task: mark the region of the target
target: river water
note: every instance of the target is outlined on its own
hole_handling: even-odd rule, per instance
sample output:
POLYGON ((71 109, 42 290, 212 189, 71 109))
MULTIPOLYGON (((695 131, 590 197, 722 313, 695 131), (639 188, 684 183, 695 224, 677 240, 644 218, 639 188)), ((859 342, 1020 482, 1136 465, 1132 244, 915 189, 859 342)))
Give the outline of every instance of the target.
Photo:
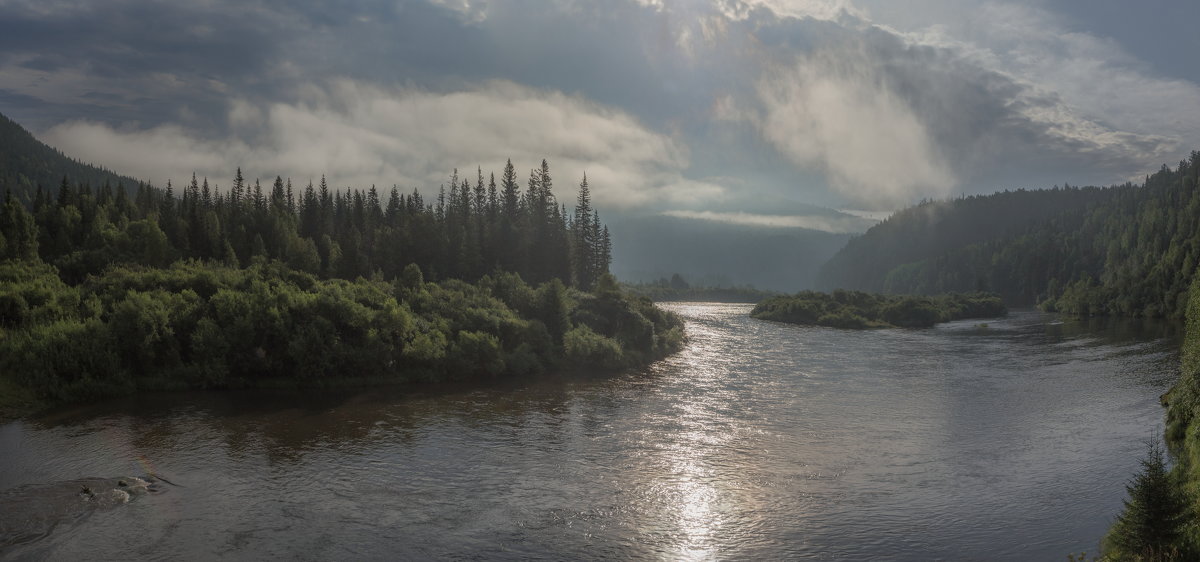
POLYGON ((604 377, 559 376, 517 385, 334 393, 240 392, 151 395, 54 412, 0 426, 0 558, 11 559, 596 559, 1064 559, 1068 552, 1092 551, 1121 507, 1125 484, 1138 467, 1147 439, 1161 432, 1163 412, 1157 400, 1175 378, 1176 338, 1161 323, 1063 323, 1053 316, 1026 310, 986 324, 956 322, 925 330, 846 331, 753 321, 745 304, 666 304, 685 317, 690 341, 684 352, 639 371, 604 377), (121 476, 165 476, 127 502, 100 502, 79 495, 82 485, 105 494, 121 476))

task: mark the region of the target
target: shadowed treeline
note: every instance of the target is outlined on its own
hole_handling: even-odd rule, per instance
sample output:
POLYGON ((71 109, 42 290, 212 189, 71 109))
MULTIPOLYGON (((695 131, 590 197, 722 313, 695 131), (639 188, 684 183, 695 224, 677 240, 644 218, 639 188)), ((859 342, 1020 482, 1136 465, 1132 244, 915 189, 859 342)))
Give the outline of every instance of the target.
POLYGON ((1139 186, 1129 184, 1104 189, 1066 187, 1054 190, 1009 192, 940 202, 929 202, 901 211, 852 241, 823 268, 821 287, 922 294, 983 290, 997 293, 1011 304, 1043 304, 1045 308, 1080 315, 1109 315, 1183 318, 1188 288, 1200 258, 1200 152, 1195 152, 1173 170, 1165 165, 1139 186))

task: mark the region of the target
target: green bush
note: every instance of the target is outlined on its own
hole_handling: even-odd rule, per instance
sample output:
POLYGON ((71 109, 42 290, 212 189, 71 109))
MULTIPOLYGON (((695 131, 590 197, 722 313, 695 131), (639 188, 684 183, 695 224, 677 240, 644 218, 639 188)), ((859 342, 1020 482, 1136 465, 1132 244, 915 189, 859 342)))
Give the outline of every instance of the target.
POLYGON ((138 388, 215 388, 278 384, 282 381, 325 385, 339 379, 429 380, 526 375, 562 367, 614 369, 651 360, 678 349, 683 345, 682 321, 644 299, 622 295, 614 282, 598 283, 599 296, 569 291, 556 279, 532 289, 514 274, 499 273, 474 285, 455 280, 424 284, 419 268, 412 266, 393 284, 375 280, 321 280, 277 262, 260 261, 245 270, 191 261, 164 268, 116 266, 74 288, 63 283, 51 267, 31 263, 0 262, 0 302, 0 365, 43 396, 63 399, 128 392, 138 388))
POLYGON ((594 369, 612 369, 621 367, 625 363, 621 345, 616 340, 596 333, 584 324, 570 330, 564 336, 564 348, 565 358, 569 364, 577 368, 594 369))
POLYGON ((790 296, 777 296, 762 301, 750 312, 753 318, 806 325, 815 325, 851 329, 892 327, 921 328, 952 320, 1003 316, 1008 312, 999 297, 988 293, 952 294, 930 297, 875 295, 863 292, 838 290, 830 294, 806 291, 790 296))

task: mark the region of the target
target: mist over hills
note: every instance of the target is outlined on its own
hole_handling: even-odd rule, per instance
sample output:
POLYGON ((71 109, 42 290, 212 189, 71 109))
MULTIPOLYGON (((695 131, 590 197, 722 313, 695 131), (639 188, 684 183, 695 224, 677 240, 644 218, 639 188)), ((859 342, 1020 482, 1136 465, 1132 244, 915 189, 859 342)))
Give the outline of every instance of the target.
POLYGON ((620 279, 632 282, 646 282, 679 273, 694 284, 713 286, 752 285, 759 289, 793 292, 812 287, 818 269, 854 235, 794 227, 760 226, 694 218, 652 215, 619 219, 612 221, 613 255, 612 272, 620 279))
POLYGON ((1084 316, 1103 315, 1183 318, 1187 304, 1187 295, 1200 259, 1200 152, 1194 151, 1175 168, 1164 165, 1140 185, 1130 183, 1106 188, 1091 187, 1009 192, 926 203, 902 210, 849 243, 825 264, 818 277, 818 286, 823 289, 843 288, 901 294, 926 294, 981 290, 999 293, 1009 304, 1036 305, 1084 316))

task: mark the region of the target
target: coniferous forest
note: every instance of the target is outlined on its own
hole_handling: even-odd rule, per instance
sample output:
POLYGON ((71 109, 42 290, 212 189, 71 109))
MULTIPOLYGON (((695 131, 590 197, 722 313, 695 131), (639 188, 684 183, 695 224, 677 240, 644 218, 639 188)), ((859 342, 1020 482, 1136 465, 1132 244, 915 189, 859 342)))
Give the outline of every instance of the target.
POLYGON ((1165 165, 1139 185, 1128 184, 1106 188, 1066 186, 1050 190, 1018 191, 925 203, 900 211, 849 244, 823 267, 819 283, 824 287, 874 291, 898 294, 935 294, 947 292, 988 291, 999 294, 1010 304, 1035 305, 1080 316, 1133 316, 1182 318, 1186 309, 1190 283, 1200 258, 1200 192, 1197 180, 1200 169, 1200 152, 1194 152, 1174 170, 1165 165))
POLYGON ((592 207, 587 177, 580 182, 572 211, 556 197, 548 163, 542 160, 521 189, 511 161, 497 178, 480 170, 469 180, 455 172, 430 200, 419 191, 332 189, 324 178, 299 188, 278 176, 267 187, 236 172, 227 190, 195 177, 180 189, 106 182, 98 186, 64 177, 56 189, 34 188, 27 207, 7 188, 0 225, 0 365, 10 401, 66 400, 126 393, 142 388, 192 388, 426 381, 533 374, 559 368, 612 369, 643 363, 678 349, 684 336, 680 319, 655 307, 647 298, 624 295, 607 269, 612 256, 608 230, 592 207))

